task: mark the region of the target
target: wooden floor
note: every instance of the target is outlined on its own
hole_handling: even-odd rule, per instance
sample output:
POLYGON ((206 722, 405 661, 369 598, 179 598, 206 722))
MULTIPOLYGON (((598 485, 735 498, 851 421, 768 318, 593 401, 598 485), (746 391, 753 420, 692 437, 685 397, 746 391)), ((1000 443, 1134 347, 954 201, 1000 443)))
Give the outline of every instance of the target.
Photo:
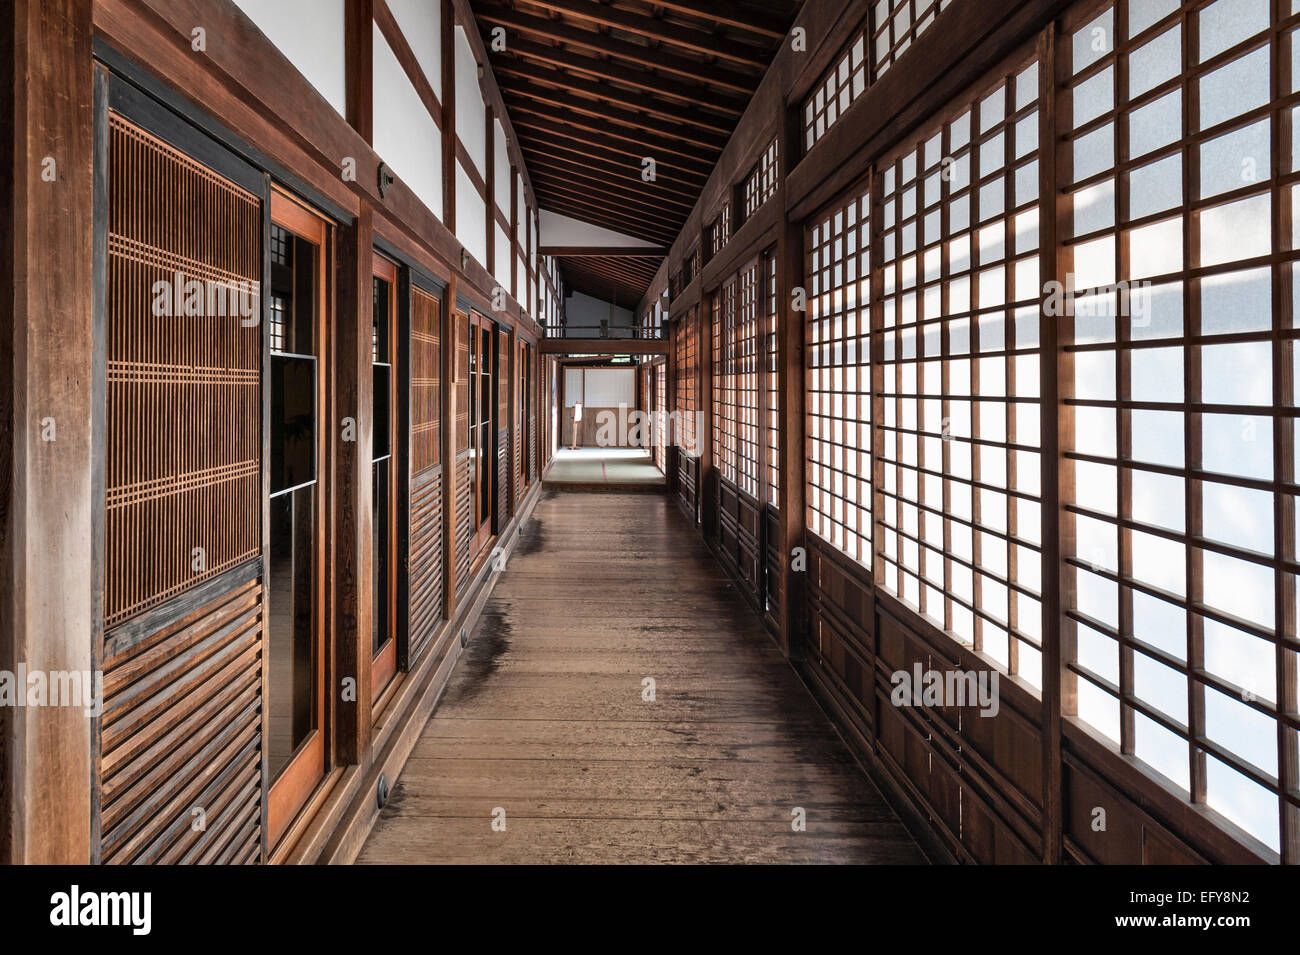
POLYGON ((747 605, 675 505, 662 495, 550 492, 540 501, 460 663, 357 860, 361 863, 921 863, 925 858, 856 763, 747 605), (806 812, 806 832, 792 830, 796 808, 806 812), (643 700, 645 679, 654 680, 654 702, 643 700))

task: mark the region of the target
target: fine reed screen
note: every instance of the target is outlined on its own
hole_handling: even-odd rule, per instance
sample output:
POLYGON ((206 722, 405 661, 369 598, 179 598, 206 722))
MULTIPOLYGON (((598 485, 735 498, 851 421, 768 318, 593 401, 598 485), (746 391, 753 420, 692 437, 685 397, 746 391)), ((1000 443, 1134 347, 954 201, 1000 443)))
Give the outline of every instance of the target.
POLYGON ((114 113, 109 120, 106 321, 106 553, 105 626, 111 627, 261 553, 261 200, 219 176, 114 113))

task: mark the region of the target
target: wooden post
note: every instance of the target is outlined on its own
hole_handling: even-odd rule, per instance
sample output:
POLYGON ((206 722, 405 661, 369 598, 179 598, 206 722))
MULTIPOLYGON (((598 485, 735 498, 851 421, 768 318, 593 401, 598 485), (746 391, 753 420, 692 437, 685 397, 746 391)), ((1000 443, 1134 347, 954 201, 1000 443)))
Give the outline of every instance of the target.
POLYGON ((456 607, 456 577, 455 570, 456 548, 457 442, 457 383, 456 379, 458 336, 460 332, 456 306, 458 279, 454 269, 450 276, 440 317, 442 324, 442 347, 441 390, 442 402, 441 455, 443 474, 443 589, 446 620, 453 620, 456 607))
POLYGON ((799 564, 792 555, 795 547, 806 547, 805 465, 806 459, 804 368, 805 364, 804 340, 806 312, 795 310, 795 289, 803 287, 803 232, 798 223, 790 223, 786 205, 785 176, 798 145, 799 123, 797 111, 788 109, 781 143, 780 180, 775 200, 783 211, 777 246, 778 380, 781 440, 779 449, 780 479, 778 495, 782 553, 781 565, 783 598, 780 603, 779 645, 786 658, 798 657, 800 648, 807 572, 807 554, 799 564))
POLYGON ((334 674, 327 674, 326 689, 336 714, 334 755, 338 763, 368 763, 371 733, 373 593, 373 501, 371 457, 374 420, 371 281, 373 261, 373 225, 371 207, 363 205, 354 227, 340 230, 336 263, 337 314, 334 323, 332 412, 327 422, 334 454, 332 506, 334 521, 332 573, 334 674), (355 703, 345 702, 341 693, 342 679, 356 678, 355 703), (345 417, 355 417, 354 440, 342 440, 342 422, 345 417))
MULTIPOLYGON (((441 5, 441 87, 440 91, 442 115, 442 157, 443 223, 454 236, 456 232, 456 148, 457 134, 455 89, 456 85, 455 57, 456 53, 455 38, 456 17, 453 3, 443 1, 441 5)), ((444 313, 454 309, 454 290, 449 290, 449 298, 444 313)), ((446 465, 454 464, 454 461, 445 459, 446 465)))
POLYGON ((373 0, 356 0, 345 5, 346 109, 348 122, 369 145, 373 146, 373 0))
MULTIPOLYGON (((0 15, 0 59, 10 74, 0 89, 4 125, 13 133, 0 138, 4 183, 0 190, 0 284, 7 306, 0 308, 0 618, 0 668, 9 670, 87 672, 94 668, 93 646, 102 640, 102 507, 94 491, 103 484, 102 430, 94 427, 104 400, 103 336, 96 330, 95 303, 105 275, 93 267, 95 115, 91 0, 12 0, 0 15)), ((88 864, 93 853, 91 826, 93 723, 83 708, 74 706, 1 707, 0 717, 0 862, 88 864)))

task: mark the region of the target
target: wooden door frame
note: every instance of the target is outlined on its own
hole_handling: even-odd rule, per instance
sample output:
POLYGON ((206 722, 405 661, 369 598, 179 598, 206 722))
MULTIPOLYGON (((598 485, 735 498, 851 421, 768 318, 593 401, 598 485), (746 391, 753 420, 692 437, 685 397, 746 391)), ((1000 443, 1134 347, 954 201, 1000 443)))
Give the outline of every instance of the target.
MULTIPOLYGON (((372 702, 377 700, 397 673, 398 637, 400 630, 397 611, 398 595, 398 500, 401 457, 398 452, 397 422, 399 417, 398 364, 401 357, 398 352, 399 272, 397 264, 375 250, 372 254, 371 278, 388 282, 390 290, 388 314, 389 348, 388 362, 390 366, 388 427, 389 433, 387 564, 388 633, 378 654, 372 653, 371 680, 372 702)), ((372 576, 377 570, 373 554, 370 564, 372 576)), ((372 428, 374 419, 373 404, 377 397, 372 394, 372 428)), ((379 519, 379 515, 372 515, 372 521, 379 519)), ((369 593, 373 593, 373 581, 369 593)))
MULTIPOLYGON (((472 565, 493 535, 493 520, 495 512, 496 482, 495 464, 496 448, 496 390, 492 385, 496 382, 495 365, 496 342, 498 331, 497 324, 475 309, 469 309, 470 354, 473 358, 475 347, 481 348, 483 334, 488 340, 487 370, 490 396, 487 409, 482 408, 482 392, 473 390, 481 385, 475 378, 473 361, 471 364, 471 409, 478 407, 481 415, 486 410, 486 416, 475 422, 472 412, 470 416, 470 447, 474 448, 484 421, 488 423, 488 440, 486 446, 480 447, 474 457, 476 471, 472 478, 475 490, 474 496, 475 508, 472 517, 474 531, 470 543, 470 560, 472 565), (480 522, 479 518, 481 502, 479 496, 482 490, 481 477, 478 469, 488 468, 487 517, 480 522)), ((480 350, 478 357, 479 376, 483 374, 484 356, 480 350)))
MULTIPOLYGON (((315 317, 318 368, 316 378, 317 422, 316 492, 313 504, 315 525, 313 548, 313 635, 315 655, 313 679, 315 727, 295 751, 276 779, 266 779, 268 793, 267 844, 272 852, 292 823, 326 773, 328 727, 325 686, 326 655, 329 645, 326 587, 329 496, 325 476, 330 472, 326 454, 329 445, 325 410, 328 406, 328 370, 332 360, 332 339, 330 335, 329 278, 333 273, 334 239, 332 227, 324 218, 278 188, 271 189, 270 221, 318 247, 315 317)), ((263 541, 263 562, 269 575, 269 538, 263 541)), ((268 628, 266 661, 268 675, 265 684, 269 688, 269 655, 270 633, 268 628)), ((263 402, 270 402, 270 386, 263 386, 263 402)), ((269 608, 270 590, 268 581, 266 601, 269 608)))

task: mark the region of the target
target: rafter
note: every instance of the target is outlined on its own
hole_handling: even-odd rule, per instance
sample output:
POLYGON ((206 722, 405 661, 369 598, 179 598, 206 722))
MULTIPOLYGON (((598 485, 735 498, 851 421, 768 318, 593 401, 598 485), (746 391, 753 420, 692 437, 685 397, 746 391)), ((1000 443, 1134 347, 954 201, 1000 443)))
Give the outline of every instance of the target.
POLYGON ((728 137, 704 132, 676 123, 650 118, 606 102, 589 100, 563 91, 551 89, 525 80, 509 87, 509 95, 528 99, 535 103, 544 103, 554 108, 554 115, 561 119, 571 113, 579 113, 599 120, 604 119, 642 132, 647 135, 693 144, 719 154, 725 146, 728 137))
POLYGON ((584 55, 576 51, 527 39, 515 38, 509 41, 507 53, 555 67, 563 72, 580 72, 599 79, 615 81, 634 88, 649 96, 696 108, 703 106, 738 118, 743 111, 745 100, 734 93, 725 93, 703 86, 698 87, 635 67, 629 67, 603 59, 584 55))
POLYGON ((761 70, 766 69, 767 63, 760 50, 732 40, 718 37, 711 31, 692 28, 610 6, 579 0, 521 0, 532 7, 541 9, 586 23, 615 29, 674 47, 761 70))
POLYGON ((643 67, 680 76, 724 90, 750 95, 757 84, 754 77, 623 40, 575 27, 542 16, 531 16, 501 7, 484 5, 478 14, 480 21, 500 25, 527 36, 545 38, 636 64, 643 67))
POLYGON ((543 101, 539 101, 517 91, 511 91, 506 97, 507 105, 516 121, 521 114, 528 114, 546 120, 566 124, 571 127, 608 140, 633 147, 638 157, 652 156, 658 165, 666 162, 661 156, 674 156, 688 168, 692 167, 705 172, 711 169, 721 151, 721 147, 711 147, 676 139, 666 134, 655 134, 643 129, 629 129, 612 119, 608 122, 593 114, 575 111, 543 101))
POLYGON ((499 74, 563 88, 603 102, 639 111, 661 119, 697 127, 729 137, 733 124, 721 117, 715 117, 705 112, 682 105, 662 106, 659 99, 612 87, 606 83, 593 82, 559 70, 540 68, 517 58, 500 57, 493 62, 493 69, 499 74))
MULTIPOLYGON (((642 144, 640 149, 633 148, 638 144, 623 141, 596 129, 586 129, 572 123, 561 123, 527 110, 516 110, 512 113, 515 129, 532 129, 549 136, 560 136, 600 151, 600 154, 616 163, 626 163, 630 169, 640 172, 643 158, 647 157, 647 144, 642 144)), ((689 161, 667 156, 662 158, 654 154, 657 168, 675 170, 684 178, 695 180, 702 187, 713 164, 706 160, 689 161)))

